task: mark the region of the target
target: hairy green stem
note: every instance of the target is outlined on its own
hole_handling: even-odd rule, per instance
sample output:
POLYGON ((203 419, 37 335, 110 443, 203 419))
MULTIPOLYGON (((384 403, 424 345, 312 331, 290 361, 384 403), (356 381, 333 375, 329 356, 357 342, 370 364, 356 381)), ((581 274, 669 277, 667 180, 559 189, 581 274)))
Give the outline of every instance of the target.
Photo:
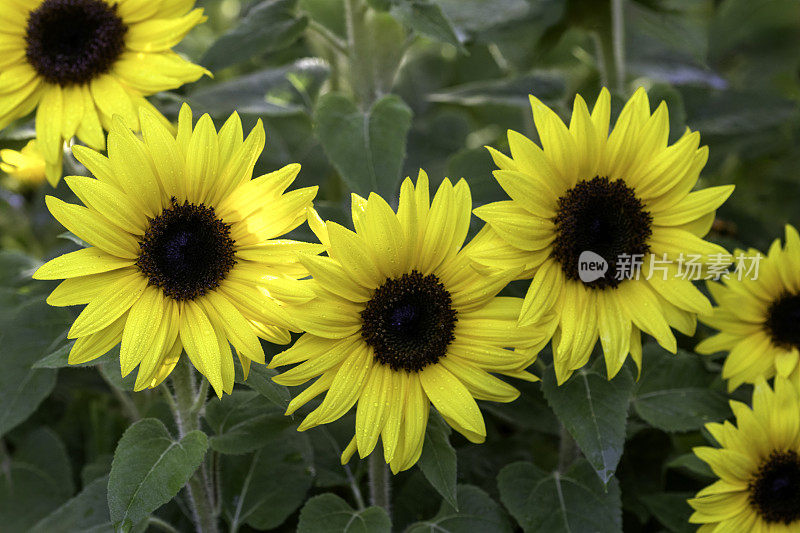
POLYGON ((391 476, 388 465, 384 462, 383 455, 378 451, 374 451, 368 458, 370 499, 371 505, 378 506, 384 508, 391 519, 391 476))
MULTIPOLYGON (((200 391, 197 390, 194 369, 183 356, 171 375, 173 390, 174 400, 171 404, 180 439, 192 431, 200 428, 199 409, 195 409, 200 391)), ((213 491, 209 486, 205 463, 204 461, 186 485, 186 491, 196 528, 197 533, 218 533, 217 519, 212 498, 213 491)))

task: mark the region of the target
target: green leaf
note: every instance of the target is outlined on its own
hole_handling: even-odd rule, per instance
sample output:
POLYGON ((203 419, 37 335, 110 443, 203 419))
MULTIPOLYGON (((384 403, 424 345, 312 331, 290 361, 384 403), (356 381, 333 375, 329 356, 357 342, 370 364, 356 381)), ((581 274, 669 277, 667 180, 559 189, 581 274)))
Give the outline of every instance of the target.
MULTIPOLYGON (((240 375, 238 361, 236 361, 237 365, 236 383, 240 383, 245 385, 256 391, 275 405, 285 410, 291 399, 291 395, 288 388, 273 381, 272 378, 279 372, 264 365, 260 364, 251 365, 248 377, 246 380, 240 375)), ((268 361, 270 356, 268 352, 267 359, 268 361)))
POLYGON ((448 503, 443 501, 439 511, 432 519, 415 523, 407 529, 405 533, 471 533, 478 531, 485 533, 500 533, 512 531, 508 518, 500 506, 494 501, 482 490, 477 487, 469 485, 459 485, 457 489, 457 509, 448 503))
POLYGON ((14 459, 40 468, 43 473, 50 479, 54 486, 60 487, 66 495, 71 495, 75 489, 69 457, 65 446, 58 434, 48 427, 40 427, 26 434, 24 438, 16 444, 17 452, 14 459))
POLYGON ((709 422, 724 420, 730 415, 726 397, 720 391, 709 388, 715 376, 706 371, 702 360, 699 356, 681 351, 674 355, 667 352, 654 343, 649 343, 643 349, 643 374, 636 388, 632 403, 637 414, 649 424, 659 429, 670 432, 698 430, 709 422))
POLYGON ((304 96, 315 93, 328 76, 330 69, 326 63, 317 58, 303 58, 287 66, 264 69, 223 82, 205 86, 189 94, 187 100, 195 113, 208 113, 214 117, 225 118, 235 111, 242 115, 277 116, 301 112, 306 108, 301 104, 304 96))
POLYGON ((686 453, 674 458, 666 464, 666 467, 680 469, 687 471, 695 476, 704 480, 716 478, 716 476, 706 462, 703 461, 693 453, 686 453))
POLYGON ((453 26, 442 10, 440 6, 429 0, 403 0, 392 9, 393 14, 414 30, 438 41, 450 44, 457 47, 461 52, 466 52, 459 39, 453 26))
POLYGON ((38 466, 18 461, 12 461, 0 468, 0 523, 4 532, 15 533, 28 532, 33 524, 54 510, 70 497, 70 493, 55 483, 49 473, 38 466))
POLYGON ((244 15, 237 26, 220 37, 205 53, 199 63, 212 70, 219 70, 288 46, 304 32, 308 22, 305 17, 297 17, 294 12, 296 0, 266 0, 257 4, 244 15))
POLYGON ((0 426, 0 437, 26 419, 35 411, 38 406, 50 393, 55 385, 56 371, 49 369, 36 369, 32 367, 36 362, 53 349, 52 344, 63 333, 70 321, 70 314, 65 308, 55 308, 47 305, 43 298, 35 297, 18 306, 13 305, 15 297, 8 295, 0 299, 0 344, 3 348, 0 358, 0 426))
POLYGON ((565 90, 564 76, 558 72, 541 70, 510 78, 471 82, 449 88, 430 94, 427 99, 433 102, 455 104, 465 106, 482 106, 494 104, 513 106, 528 109, 530 105, 529 100, 529 95, 534 94, 546 104, 555 104, 564 96, 565 90))
POLYGON ((503 468, 498 477, 498 484, 501 500, 526 533, 544 533, 577 532, 610 533, 622 532, 622 524, 620 492, 617 481, 613 478, 605 487, 597 478, 591 465, 586 460, 579 460, 565 473, 553 472, 548 474, 533 464, 525 462, 512 463, 503 468))
POLYGON ((542 389, 546 400, 596 471, 601 480, 606 484, 612 477, 621 457, 625 439, 625 430, 630 398, 634 383, 628 371, 624 369, 611 381, 594 369, 583 368, 578 371, 565 383, 558 387, 552 367, 544 375, 542 389))
POLYGON ((298 432, 293 428, 289 428, 276 437, 266 441, 264 446, 252 454, 244 455, 225 455, 222 459, 222 509, 231 531, 237 531, 244 523, 256 529, 272 529, 283 523, 304 501, 314 475, 313 464, 313 452, 307 435, 298 432))
POLYGON ((207 436, 199 430, 192 431, 178 441, 174 440, 163 423, 156 419, 148 418, 135 423, 126 430, 119 442, 115 452, 108 484, 108 503, 112 522, 117 526, 126 527, 139 522, 161 506, 171 500, 187 482, 201 463, 208 447, 207 436))
POLYGON ((357 512, 343 499, 333 494, 324 494, 310 498, 301 510, 297 529, 297 533, 391 533, 391 522, 385 510, 379 507, 373 506, 357 512))
MULTIPOLYGON (((33 369, 44 368, 55 369, 59 368, 72 367, 77 368, 94 366, 111 361, 115 356, 118 357, 118 350, 112 350, 100 357, 84 363, 76 364, 69 364, 68 357, 74 343, 71 341, 61 346, 32 365, 33 369)), ((64 331, 64 336, 67 334, 64 331)))
POLYGON ((269 441, 275 439, 280 433, 294 425, 292 418, 284 416, 283 409, 277 407, 255 391, 234 390, 233 394, 224 396, 221 400, 210 402, 206 408, 206 420, 215 433, 209 440, 210 447, 219 452, 229 454, 244 454, 262 447, 269 441))
POLYGON ((113 531, 107 503, 107 492, 108 476, 103 476, 91 482, 76 496, 35 524, 31 529, 31 533, 63 533, 79 531, 83 533, 96 533, 113 531))
POLYGON ((440 493, 447 503, 457 509, 457 484, 456 475, 457 463, 455 450, 449 442, 450 428, 439 415, 430 416, 426 431, 422 454, 419 460, 418 464, 426 478, 436 490, 440 493))
POLYGON ((366 198, 372 190, 388 199, 394 196, 400 181, 402 165, 406 150, 406 138, 411 125, 412 111, 399 97, 392 95, 386 96, 374 103, 369 111, 363 112, 346 96, 340 93, 328 93, 319 99, 314 115, 317 134, 328 157, 334 165, 349 188, 366 198))
POLYGON ((663 493, 650 494, 639 497, 647 508, 657 519, 662 524, 670 531, 674 533, 690 533, 696 531, 696 526, 687 522, 692 513, 692 509, 687 502, 688 498, 694 497, 694 493, 680 493, 666 492, 663 493))

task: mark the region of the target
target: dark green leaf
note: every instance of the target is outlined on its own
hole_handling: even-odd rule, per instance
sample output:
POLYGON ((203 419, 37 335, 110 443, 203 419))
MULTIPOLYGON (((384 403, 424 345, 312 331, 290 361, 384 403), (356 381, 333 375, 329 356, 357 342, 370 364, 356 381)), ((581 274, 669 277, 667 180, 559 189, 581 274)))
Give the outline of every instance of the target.
POLYGON ((313 478, 313 452, 307 436, 290 427, 254 453, 247 455, 225 455, 222 459, 222 473, 223 513, 233 532, 245 524, 257 529, 271 529, 277 527, 303 503, 313 478))
POLYGON ((607 381, 606 376, 593 369, 580 369, 565 383, 558 387, 552 367, 544 375, 542 389, 547 401, 594 468, 602 481, 607 483, 616 469, 623 449, 625 438, 625 429, 630 398, 634 383, 628 371, 624 369, 611 381, 607 381))
POLYGON ((67 493, 64 488, 54 483, 52 476, 40 467, 22 462, 12 461, 0 469, 0 522, 3 532, 14 533, 27 533, 36 522, 54 510, 71 496, 67 493))
POLYGON ((191 431, 179 441, 173 439, 162 422, 156 419, 148 418, 133 424, 122 436, 115 452, 108 484, 108 503, 112 522, 123 527, 138 523, 158 508, 172 499, 187 482, 201 463, 208 446, 206 435, 199 431, 191 431))
POLYGON ((507 465, 498 475, 498 485, 502 501, 526 533, 592 532, 597 533, 614 533, 622 531, 620 491, 615 478, 604 487, 593 472, 592 466, 584 460, 579 460, 565 473, 553 472, 549 474, 530 463, 520 462, 507 465))
POLYGON ((324 494, 310 498, 301 511, 297 529, 298 533, 389 533, 391 529, 391 522, 384 509, 377 507, 370 507, 361 511, 354 510, 349 504, 339 497, 333 494, 324 494))
POLYGON ((720 391, 708 388, 715 377, 706 371, 702 360, 699 356, 681 351, 674 355, 665 351, 653 342, 644 346, 643 363, 643 374, 636 388, 632 404, 637 414, 649 424, 665 431, 687 431, 700 429, 706 423, 725 419, 730 413, 726 398, 720 391))
POLYGON ((205 53, 199 63, 212 70, 218 70, 285 47, 297 39, 306 28, 308 21, 305 17, 298 18, 294 12, 296 0, 266 0, 257 4, 247 12, 238 25, 218 39, 205 53))
POLYGON ((285 410, 291 400, 291 396, 286 386, 275 383, 272 379, 278 372, 261 364, 255 364, 250 367, 248 378, 245 380, 237 375, 237 383, 241 383, 256 391, 275 405, 285 410))
POLYGON ((70 315, 67 310, 48 306, 42 298, 33 298, 18 306, 14 306, 14 297, 8 302, 0 301, 0 344, 3 348, 0 357, 1 368, 0 373, 0 435, 1 436, 27 418, 50 393, 55 385, 56 371, 49 369, 37 369, 31 368, 36 362, 53 349, 53 343, 65 330, 70 320, 70 315))
POLYGON ((294 424, 293 420, 283 414, 284 410, 277 407, 255 391, 235 390, 232 395, 227 395, 218 401, 211 401, 206 408, 206 420, 216 434, 208 439, 211 448, 222 453, 231 454, 242 454, 253 451, 264 446, 268 442, 273 440, 285 430, 294 424))
POLYGON ((500 506, 487 495, 483 490, 471 485, 459 485, 457 492, 458 510, 444 501, 439 511, 432 519, 414 524, 407 529, 405 533, 471 533, 478 531, 485 533, 498 533, 511 532, 512 528, 506 515, 500 506))
POLYGON ((41 520, 31 529, 31 533, 69 533, 73 532, 92 533, 109 532, 113 530, 107 503, 107 490, 108 478, 104 476, 94 480, 88 485, 76 496, 41 520))
POLYGON ((658 520, 663 525, 670 531, 674 533, 688 533, 696 531, 696 526, 687 522, 692 512, 692 510, 687 501, 688 498, 694 497, 694 493, 657 493, 641 496, 641 500, 647 508, 658 520))
POLYGON ((703 461, 693 453, 686 453, 688 454, 683 454, 669 461, 666 466, 673 468, 685 470, 698 477, 708 479, 714 479, 716 476, 706 462, 703 461))
POLYGON ((329 74, 329 66, 324 62, 315 58, 303 58, 288 66, 264 69, 217 84, 205 86, 191 93, 187 99, 195 113, 208 113, 215 117, 225 118, 235 111, 242 115, 250 114, 262 116, 267 115, 275 116, 295 113, 303 110, 302 97, 307 95, 302 93, 314 93, 329 74))
POLYGON ((440 6, 429 0, 402 0, 392 11, 397 16, 408 26, 420 33, 439 41, 458 47, 462 52, 465 51, 461 44, 453 26, 443 12, 440 6))
POLYGON ((53 485, 61 488, 66 495, 71 495, 75 489, 70 462, 66 447, 57 433, 46 427, 42 427, 28 433, 17 445, 17 452, 14 458, 15 460, 39 467, 45 476, 50 478, 53 485))
POLYGON ((498 104, 521 107, 526 109, 530 106, 529 95, 533 94, 546 103, 553 103, 564 97, 565 83, 562 75, 556 72, 544 71, 535 71, 522 76, 505 79, 472 82, 443 90, 429 95, 428 100, 435 102, 456 104, 466 106, 482 106, 492 104, 498 104))
POLYGON ((429 417, 422 454, 419 460, 418 464, 423 473, 434 488, 440 493, 447 503, 457 509, 456 462, 456 453, 449 441, 450 428, 439 415, 429 417))
POLYGON ((373 190, 388 199, 394 196, 398 186, 406 147, 406 138, 411 124, 412 112, 401 99, 393 95, 386 96, 375 103, 367 113, 363 112, 345 95, 338 93, 329 93, 319 99, 314 115, 317 133, 327 155, 351 190, 365 197, 373 190))

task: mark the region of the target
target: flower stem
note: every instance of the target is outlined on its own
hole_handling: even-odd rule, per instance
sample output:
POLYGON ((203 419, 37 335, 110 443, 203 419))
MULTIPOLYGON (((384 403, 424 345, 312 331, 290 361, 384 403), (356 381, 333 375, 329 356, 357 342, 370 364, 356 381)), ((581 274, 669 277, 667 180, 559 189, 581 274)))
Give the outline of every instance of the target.
POLYGON ((383 455, 377 451, 370 454, 368 462, 369 476, 369 484, 371 505, 382 507, 391 519, 391 476, 388 466, 383 459, 383 455))
MULTIPOLYGON (((185 357, 181 357, 171 376, 171 380, 173 388, 174 402, 168 402, 173 410, 173 414, 180 438, 192 431, 200 428, 199 409, 195 409, 198 396, 194 371, 193 367, 188 363, 185 357)), ((188 482, 186 486, 186 491, 196 528, 197 533, 218 533, 217 517, 214 511, 214 504, 211 498, 212 491, 209 486, 205 463, 204 461, 188 482)))
POLYGON ((611 0, 612 48, 614 68, 615 69, 614 76, 616 82, 615 89, 620 93, 624 92, 626 78, 625 51, 625 37, 624 14, 624 0, 611 0))

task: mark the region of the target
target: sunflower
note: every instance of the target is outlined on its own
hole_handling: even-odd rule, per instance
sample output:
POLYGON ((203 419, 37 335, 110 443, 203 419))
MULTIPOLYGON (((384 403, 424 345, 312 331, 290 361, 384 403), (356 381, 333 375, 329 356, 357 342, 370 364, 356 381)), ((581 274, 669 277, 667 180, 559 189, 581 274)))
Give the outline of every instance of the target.
POLYGON ((696 328, 696 314, 710 313, 712 305, 690 281, 681 277, 681 254, 690 259, 724 256, 726 250, 701 238, 710 230, 715 211, 734 190, 730 185, 691 192, 707 159, 707 147, 700 147, 699 133, 687 131, 675 144, 668 145, 668 112, 664 102, 651 114, 646 92, 640 88, 627 103, 609 135, 610 95, 604 88, 591 114, 581 96, 576 96, 569 127, 537 98, 531 97, 534 119, 543 148, 513 130, 508 133, 511 158, 489 147, 494 162, 501 168, 493 174, 511 199, 478 207, 474 213, 488 224, 478 236, 474 258, 482 267, 521 269, 521 279, 532 279, 518 319, 521 326, 535 325, 548 312, 558 315, 558 325, 553 338, 555 370, 559 384, 587 362, 599 336, 610 379, 618 372, 629 353, 637 366, 641 365, 641 332, 652 335, 664 349, 675 352, 676 340, 670 327, 691 336, 696 328), (580 263, 594 265, 596 277, 583 276, 580 263))
POLYGON ((415 185, 407 178, 402 185, 397 214, 377 193, 366 199, 352 195, 353 232, 331 221, 324 223, 315 215, 308 222, 326 248, 328 257, 305 255, 300 260, 314 278, 308 283, 317 297, 290 309, 297 325, 306 332, 291 348, 273 357, 270 367, 301 363, 273 378, 278 383, 293 386, 317 379, 291 401, 287 415, 325 391, 321 404, 308 414, 297 429, 301 431, 339 419, 356 404, 355 436, 341 455, 344 465, 357 449, 362 458, 370 454, 381 437, 385 459, 394 473, 413 467, 421 453, 431 403, 451 426, 472 442, 483 442, 487 433, 476 399, 511 402, 519 392, 490 373, 535 380, 524 368, 533 354, 548 340, 549 331, 517 328, 516 322, 523 300, 495 295, 517 274, 509 271, 485 276, 470 266, 469 246, 462 248, 470 223, 471 197, 467 183, 462 179, 454 186, 446 178, 430 203, 428 175, 421 171, 415 185))
POLYGON ((720 479, 702 490, 688 503, 696 510, 689 519, 690 523, 701 524, 700 532, 738 533, 748 531, 787 533, 800 530, 800 397, 797 390, 784 378, 776 377, 773 391, 761 377, 758 381, 753 394, 752 409, 739 402, 731 401, 737 425, 712 423, 705 426, 721 447, 699 447, 694 449, 695 454, 709 465, 720 479))
POLYGON ((14 188, 35 187, 42 183, 45 179, 45 162, 37 146, 36 139, 30 141, 19 151, 8 149, 0 150, 0 169, 11 177, 13 181, 12 184, 14 188))
POLYGON ((757 264, 757 276, 753 267, 749 275, 726 276, 721 283, 708 281, 708 289, 718 305, 708 317, 701 317, 701 321, 718 330, 717 334, 702 341, 696 347, 697 353, 708 354, 724 351, 729 352, 723 366, 722 377, 729 380, 729 389, 733 390, 745 383, 754 383, 761 377, 768 379, 776 375, 787 377, 797 369, 800 356, 800 330, 796 327, 800 316, 800 237, 794 227, 786 225, 786 244, 782 248, 779 240, 775 240, 764 258, 758 250, 738 251, 734 253, 748 269, 757 264))
POLYGON ((110 129, 113 115, 120 114, 132 128, 139 130, 139 106, 156 111, 143 97, 197 80, 206 70, 183 59, 171 50, 191 29, 205 20, 202 9, 192 9, 194 0, 2 0, 0 11, 0 129, 37 108, 36 129, 40 148, 47 163, 47 178, 54 186, 60 179, 64 140, 77 135, 82 142, 97 150, 105 148, 104 129, 110 129))
POLYGON ((171 372, 183 350, 220 396, 233 388, 234 366, 230 345, 236 350, 246 375, 251 361, 264 364, 265 356, 258 336, 275 343, 288 343, 290 323, 284 308, 285 301, 303 301, 314 297, 295 281, 308 273, 295 259, 298 252, 320 253, 322 246, 276 238, 302 224, 318 187, 310 187, 283 193, 300 171, 296 163, 252 180, 253 168, 265 144, 265 134, 260 121, 244 141, 240 119, 234 113, 217 134, 209 115, 200 118, 193 130, 191 108, 182 106, 175 138, 149 110, 140 110, 143 142, 117 116, 108 136, 109 158, 77 145, 73 153, 96 177, 67 177, 65 181, 86 207, 66 203, 49 195, 45 202, 56 220, 92 246, 58 257, 38 268, 35 279, 64 279, 46 300, 54 307, 87 304, 67 334, 75 341, 68 358, 72 365, 94 360, 120 343, 120 360, 123 377, 139 365, 135 389, 157 386, 171 372))

